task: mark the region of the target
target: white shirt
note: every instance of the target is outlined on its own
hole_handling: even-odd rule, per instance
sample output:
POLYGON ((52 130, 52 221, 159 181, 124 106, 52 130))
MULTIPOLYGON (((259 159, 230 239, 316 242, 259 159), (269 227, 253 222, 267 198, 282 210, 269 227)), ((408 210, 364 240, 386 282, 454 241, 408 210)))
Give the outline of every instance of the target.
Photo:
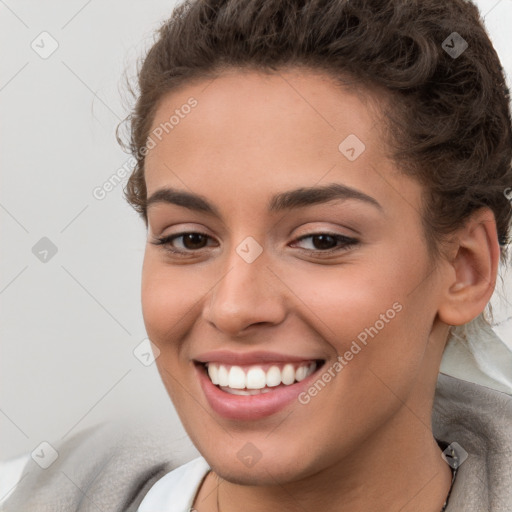
MULTIPOLYGON (((189 512, 192 508, 195 497, 204 478, 211 469, 203 457, 198 457, 168 473, 154 483, 138 508, 138 512, 189 512)), ((30 454, 0 462, 0 504, 7 499, 21 478, 24 466, 30 459, 30 454)))
POLYGON ((0 461, 0 504, 2 504, 10 495, 22 477, 23 469, 30 459, 30 455, 23 455, 18 457, 9 459, 4 461, 0 461))
POLYGON ((209 465, 203 457, 198 457, 166 474, 154 484, 146 495, 138 508, 138 512, 188 512, 192 510, 194 499, 204 478, 210 470, 209 465))

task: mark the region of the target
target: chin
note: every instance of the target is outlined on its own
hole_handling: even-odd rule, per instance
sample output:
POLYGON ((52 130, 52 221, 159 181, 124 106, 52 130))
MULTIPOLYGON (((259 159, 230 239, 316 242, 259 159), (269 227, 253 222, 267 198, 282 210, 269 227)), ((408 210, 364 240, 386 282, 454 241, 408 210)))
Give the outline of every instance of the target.
POLYGON ((259 452, 250 442, 244 443, 241 449, 235 448, 238 444, 231 441, 229 446, 224 449, 221 445, 219 450, 199 450, 215 473, 220 477, 232 483, 240 485, 256 485, 260 486, 273 485, 281 485, 300 480, 315 473, 320 469, 314 461, 305 459, 304 444, 299 444, 295 447, 287 446, 285 450, 279 449, 286 441, 280 441, 273 446, 267 441, 266 446, 259 452))
POLYGON ((296 460, 289 463, 284 463, 276 468, 275 463, 271 463, 261 460, 253 467, 243 467, 239 464, 230 462, 220 461, 213 463, 209 463, 215 473, 221 478, 233 484, 249 486, 267 486, 284 485, 301 479, 307 476, 309 472, 297 467, 296 460))

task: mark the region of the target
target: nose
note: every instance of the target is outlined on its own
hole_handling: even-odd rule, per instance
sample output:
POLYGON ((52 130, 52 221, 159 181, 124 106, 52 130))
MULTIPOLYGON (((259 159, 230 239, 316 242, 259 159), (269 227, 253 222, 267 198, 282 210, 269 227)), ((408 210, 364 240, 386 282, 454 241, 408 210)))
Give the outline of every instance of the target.
POLYGON ((268 262, 263 254, 256 260, 251 263, 244 261, 236 252, 229 260, 227 269, 223 276, 211 292, 210 300, 206 300, 203 312, 203 317, 220 331, 231 337, 241 336, 251 327, 258 325, 275 326, 282 322, 286 315, 286 297, 279 280, 268 268, 268 262))

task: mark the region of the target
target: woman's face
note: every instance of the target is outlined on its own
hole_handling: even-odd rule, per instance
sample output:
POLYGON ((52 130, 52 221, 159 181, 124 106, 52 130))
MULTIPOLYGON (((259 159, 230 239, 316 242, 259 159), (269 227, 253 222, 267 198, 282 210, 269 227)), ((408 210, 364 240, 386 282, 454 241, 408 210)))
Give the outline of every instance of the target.
POLYGON ((290 70, 269 76, 251 72, 234 72, 187 86, 164 97, 156 113, 146 163, 148 206, 148 237, 143 268, 142 303, 147 334, 160 351, 156 366, 191 440, 218 474, 229 480, 244 483, 284 482, 308 476, 348 459, 368 443, 392 439, 390 431, 413 436, 429 430, 431 401, 446 331, 434 330, 442 280, 428 254, 420 214, 421 185, 397 172, 395 164, 386 157, 386 146, 377 122, 376 105, 340 88, 323 75, 290 70))

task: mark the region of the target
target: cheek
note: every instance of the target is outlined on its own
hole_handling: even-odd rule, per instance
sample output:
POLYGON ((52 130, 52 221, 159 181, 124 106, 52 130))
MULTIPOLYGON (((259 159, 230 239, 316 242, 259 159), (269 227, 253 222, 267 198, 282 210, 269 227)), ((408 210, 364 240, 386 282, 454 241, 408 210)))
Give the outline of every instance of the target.
POLYGON ((303 304, 304 315, 309 315, 312 321, 317 317, 317 324, 327 340, 336 340, 356 337, 361 331, 377 322, 381 315, 391 310, 388 316, 395 317, 397 306, 393 310, 393 304, 398 303, 404 305, 407 300, 407 291, 406 283, 411 281, 416 270, 406 268, 397 262, 391 265, 375 259, 375 261, 364 263, 356 262, 345 265, 325 267, 310 267, 305 271, 290 267, 281 275, 284 281, 288 283, 303 304))
POLYGON ((337 268, 312 268, 306 273, 289 268, 285 281, 293 284, 293 290, 303 303, 302 316, 331 346, 338 355, 348 360, 345 373, 347 379, 360 381, 361 374, 372 369, 399 385, 401 377, 406 381, 421 361, 430 326, 428 315, 428 293, 423 286, 414 289, 427 273, 425 260, 411 258, 405 253, 387 257, 383 255, 372 258, 373 263, 344 265, 337 268))
POLYGON ((141 291, 142 311, 145 325, 149 338, 162 348, 162 343, 178 339, 188 327, 194 313, 194 307, 200 302, 202 287, 193 273, 173 269, 162 263, 161 259, 151 254, 146 254, 144 259, 141 291))
POLYGON ((194 326, 201 302, 203 284, 183 267, 173 268, 162 261, 162 257, 146 252, 142 272, 141 295, 143 319, 148 337, 160 350, 159 356, 156 360, 156 365, 164 385, 173 403, 178 411, 187 411, 190 406, 189 393, 183 393, 183 383, 191 367, 185 364, 186 356, 182 350, 187 345, 183 342, 194 326))

